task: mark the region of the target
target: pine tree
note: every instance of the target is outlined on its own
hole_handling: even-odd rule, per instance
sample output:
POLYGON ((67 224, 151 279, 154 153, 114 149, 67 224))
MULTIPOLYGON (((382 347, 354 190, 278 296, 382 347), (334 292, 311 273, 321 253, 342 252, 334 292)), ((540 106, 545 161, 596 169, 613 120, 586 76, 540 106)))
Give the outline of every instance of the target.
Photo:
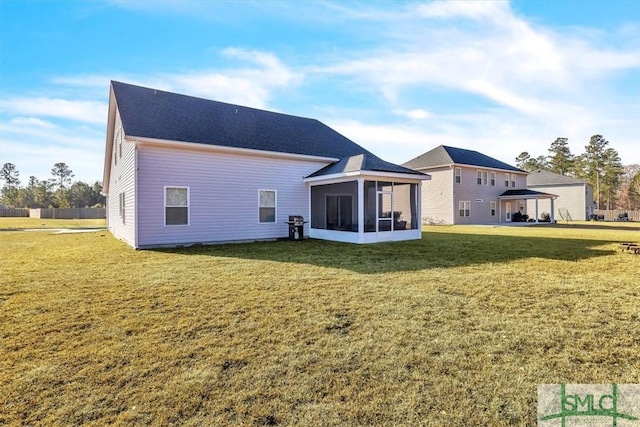
POLYGON ((568 139, 563 137, 558 137, 551 145, 548 150, 551 154, 548 158, 548 170, 563 175, 567 175, 572 169, 574 161, 574 157, 568 145, 568 139))

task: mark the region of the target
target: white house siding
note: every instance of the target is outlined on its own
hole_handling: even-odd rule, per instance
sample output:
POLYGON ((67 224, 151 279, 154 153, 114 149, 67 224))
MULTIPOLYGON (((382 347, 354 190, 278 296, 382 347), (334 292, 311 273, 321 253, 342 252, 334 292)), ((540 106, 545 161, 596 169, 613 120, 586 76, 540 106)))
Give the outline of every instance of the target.
POLYGON ((135 247, 135 227, 136 221, 135 214, 135 145, 125 139, 119 114, 116 110, 113 144, 113 151, 111 157, 111 170, 109 178, 107 221, 110 232, 116 237, 135 247), (120 211, 120 193, 125 193, 125 202, 124 219, 120 211), (120 153, 119 138, 122 138, 122 153, 120 153))
MULTIPOLYGON (((558 213, 561 210, 566 209, 573 220, 585 220, 589 218, 593 204, 593 195, 591 190, 591 186, 583 184, 563 184, 563 185, 529 186, 533 190, 557 195, 559 197, 554 201, 555 219, 559 221, 562 219, 558 213)), ((539 216, 543 213, 550 213, 550 199, 539 200, 538 208, 539 216)), ((527 208, 533 217, 535 210, 535 200, 527 201, 527 208)))
MULTIPOLYGON (((138 177, 139 199, 138 243, 141 248, 154 246, 281 238, 289 236, 287 223, 289 215, 303 215, 307 221, 309 217, 309 190, 302 178, 326 165, 318 162, 264 157, 203 151, 141 146, 138 153, 138 177), (164 226, 164 192, 165 186, 189 187, 189 226, 164 226), (277 191, 276 223, 259 223, 259 190, 273 190, 277 191)), ((304 229, 308 234, 308 224, 304 229)))
POLYGON ((422 183, 422 195, 421 199, 422 207, 422 221, 443 221, 446 223, 451 224, 453 220, 453 215, 451 195, 453 192, 453 168, 446 167, 423 170, 421 171, 430 174, 431 179, 422 183))

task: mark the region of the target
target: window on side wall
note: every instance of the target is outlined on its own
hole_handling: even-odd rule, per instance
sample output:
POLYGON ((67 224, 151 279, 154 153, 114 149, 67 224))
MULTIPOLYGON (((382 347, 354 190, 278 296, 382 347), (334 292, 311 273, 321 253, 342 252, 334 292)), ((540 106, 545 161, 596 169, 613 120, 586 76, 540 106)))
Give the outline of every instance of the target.
POLYGON ((515 174, 511 174, 511 187, 515 188, 516 184, 516 178, 515 174))
POLYGON ((119 192, 119 214, 121 218, 123 224, 125 224, 126 214, 126 203, 125 192, 121 192, 120 194, 119 192))
POLYGON ((461 183, 461 168, 457 167, 455 169, 455 183, 457 183, 457 184, 461 183))
POLYGON ((277 196, 275 190, 259 190, 259 223, 276 223, 276 212, 277 196))
POLYGON ((491 176, 490 183, 491 181, 491 186, 495 186, 496 184, 496 174, 495 172, 491 172, 491 176))
POLYGON ((509 174, 507 173, 505 173, 505 179, 504 184, 505 182, 505 187, 509 187, 509 174))
POLYGON ((165 225, 168 226, 189 225, 189 210, 190 206, 189 193, 189 187, 165 187, 165 225))
POLYGON ((490 212, 492 217, 495 217, 496 215, 496 202, 491 202, 490 205, 490 212))
POLYGON ((489 181, 488 177, 489 177, 488 171, 484 171, 483 176, 483 182, 485 186, 488 186, 488 181, 489 181))
POLYGON ((480 185, 482 184, 482 171, 478 170, 477 173, 477 184, 480 185))
POLYGON ((462 217, 469 217, 470 215, 470 201, 460 201, 459 204, 459 216, 462 217))

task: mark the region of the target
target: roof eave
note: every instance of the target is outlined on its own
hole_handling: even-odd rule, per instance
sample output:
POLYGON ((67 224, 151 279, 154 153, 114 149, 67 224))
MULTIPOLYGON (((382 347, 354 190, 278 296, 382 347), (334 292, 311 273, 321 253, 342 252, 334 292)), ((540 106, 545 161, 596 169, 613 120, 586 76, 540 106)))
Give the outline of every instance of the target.
POLYGON ((105 196, 107 196, 109 191, 109 182, 113 149, 113 141, 116 113, 117 115, 117 105, 112 85, 110 85, 110 89, 108 111, 108 117, 106 133, 105 150, 105 155, 103 169, 103 181, 102 183, 103 189, 101 193, 105 196))
POLYGON ((303 179, 303 182, 310 183, 338 180, 343 180, 348 178, 369 177, 373 177, 390 178, 398 180, 413 181, 419 181, 430 180, 431 176, 427 174, 417 175, 419 174, 400 173, 364 170, 357 171, 337 173, 311 177, 307 177, 303 179))

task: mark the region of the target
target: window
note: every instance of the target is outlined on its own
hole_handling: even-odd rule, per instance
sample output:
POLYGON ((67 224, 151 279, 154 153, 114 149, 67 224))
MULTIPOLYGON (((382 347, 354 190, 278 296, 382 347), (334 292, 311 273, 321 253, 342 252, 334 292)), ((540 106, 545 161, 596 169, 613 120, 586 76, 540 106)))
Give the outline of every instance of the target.
POLYGON ((515 174, 511 174, 511 187, 514 187, 515 189, 516 183, 516 178, 515 174))
POLYGON ((477 173, 477 184, 480 185, 482 184, 482 171, 478 170, 477 173))
POLYGON ((461 168, 457 167, 455 169, 455 183, 460 183, 461 181, 461 168))
POLYGON ((184 225, 189 225, 189 187, 165 187, 165 226, 184 225))
POLYGON ((495 172, 491 172, 491 178, 490 183, 491 181, 491 186, 495 186, 496 184, 496 174, 495 172))
POLYGON ((483 181, 484 185, 488 185, 488 171, 484 171, 483 176, 483 181))
POLYGON ((259 190, 259 223, 276 223, 276 191, 272 190, 259 190))
POLYGON ((125 198, 125 192, 121 192, 120 194, 119 192, 119 214, 122 220, 122 223, 125 224, 126 209, 124 208, 126 207, 125 203, 126 199, 125 198))
POLYGON ((468 201, 460 201, 459 204, 459 216, 462 217, 469 217, 470 215, 470 202, 468 201))
POLYGON ((496 216, 496 202, 494 201, 490 203, 490 208, 491 216, 494 217, 496 216))

